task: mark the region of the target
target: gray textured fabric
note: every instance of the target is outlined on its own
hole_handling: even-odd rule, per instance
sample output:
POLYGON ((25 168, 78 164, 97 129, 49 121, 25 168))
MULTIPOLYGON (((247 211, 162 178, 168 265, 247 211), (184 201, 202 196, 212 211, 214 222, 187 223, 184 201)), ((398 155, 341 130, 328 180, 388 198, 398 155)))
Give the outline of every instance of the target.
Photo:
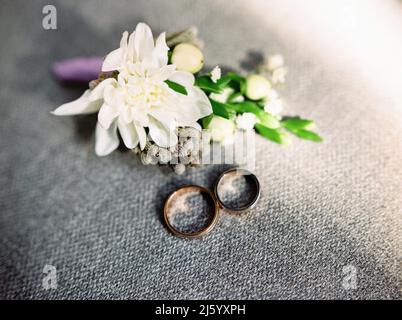
POLYGON ((228 298, 271 299, 400 298, 402 144, 401 140, 402 70, 400 37, 402 10, 400 2, 384 1, 263 1, 209 1, 92 1, 78 2, 52 1, 58 9, 58 31, 42 30, 42 8, 46 1, 2 1, 0 15, 1 86, 0 149, 0 298, 62 298, 79 299, 118 298, 150 299, 228 298), (288 81, 284 91, 287 112, 315 119, 326 142, 321 144, 295 140, 290 146, 282 147, 258 138, 256 173, 262 183, 263 197, 252 214, 244 218, 223 215, 214 232, 202 239, 188 241, 171 236, 161 222, 164 197, 178 186, 190 182, 210 187, 223 168, 219 166, 204 167, 180 177, 166 174, 156 167, 143 166, 128 152, 116 152, 105 158, 97 158, 93 150, 94 117, 54 117, 48 112, 57 106, 78 96, 81 88, 61 88, 48 73, 54 60, 82 55, 101 55, 116 47, 123 29, 131 30, 138 21, 146 21, 157 32, 167 29, 173 31, 189 25, 197 25, 206 44, 205 55, 210 67, 223 62, 226 67, 246 69, 253 65, 262 52, 283 54, 289 67, 288 81), (53 290, 42 289, 43 269, 46 263, 57 267, 58 288, 53 290), (346 291, 342 285, 346 264, 357 267, 357 289, 346 291))

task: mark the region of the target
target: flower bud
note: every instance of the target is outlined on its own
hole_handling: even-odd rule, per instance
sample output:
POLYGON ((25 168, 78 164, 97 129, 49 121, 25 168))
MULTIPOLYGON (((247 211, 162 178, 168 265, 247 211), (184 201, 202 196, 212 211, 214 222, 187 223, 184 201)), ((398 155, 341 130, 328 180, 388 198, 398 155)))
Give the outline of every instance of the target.
POLYGON ((178 70, 185 71, 193 73, 200 71, 203 66, 204 62, 204 57, 202 53, 198 48, 193 45, 186 43, 181 43, 174 48, 171 59, 171 62, 176 66, 178 70))
POLYGON ((271 85, 269 81, 264 77, 260 75, 254 74, 247 77, 247 82, 246 95, 249 99, 254 100, 259 100, 266 97, 269 93, 271 89, 271 85))
POLYGON ((235 125, 233 121, 217 116, 213 116, 213 117, 208 126, 208 130, 210 131, 212 140, 218 142, 223 142, 228 139, 230 139, 233 137, 235 129, 235 125))

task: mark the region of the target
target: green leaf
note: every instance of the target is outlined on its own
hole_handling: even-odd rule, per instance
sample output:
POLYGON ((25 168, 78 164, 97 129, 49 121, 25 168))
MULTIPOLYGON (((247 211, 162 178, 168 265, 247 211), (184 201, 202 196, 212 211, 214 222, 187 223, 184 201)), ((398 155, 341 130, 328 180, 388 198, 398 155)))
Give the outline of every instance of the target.
POLYGON ((269 113, 266 112, 262 109, 254 102, 249 101, 245 101, 240 103, 235 103, 229 104, 230 107, 238 113, 250 112, 251 113, 255 114, 260 121, 262 125, 263 125, 269 128, 274 129, 281 127, 280 122, 277 118, 269 113))
POLYGON ((230 72, 225 75, 225 78, 229 78, 231 80, 229 84, 231 86, 237 91, 244 95, 246 91, 246 79, 242 76, 234 72, 230 72))
POLYGON ((266 138, 279 144, 285 144, 289 143, 290 140, 288 135, 280 128, 274 129, 269 128, 261 124, 257 124, 256 123, 255 128, 259 134, 260 134, 266 138))
POLYGON ((195 85, 199 87, 203 90, 208 92, 219 93, 221 92, 221 88, 218 84, 213 82, 209 77, 204 75, 205 76, 200 76, 195 79, 195 85))
POLYGON ((244 95, 246 94, 247 86, 245 78, 244 81, 240 82, 240 92, 244 95))
POLYGON ((275 129, 280 127, 280 121, 274 116, 273 115, 262 110, 261 109, 259 118, 262 124, 270 128, 275 129))
POLYGON ((220 93, 223 89, 228 87, 228 86, 232 87, 235 91, 240 92, 244 94, 246 87, 246 82, 245 78, 233 72, 229 72, 224 76, 221 77, 216 83, 211 80, 210 75, 205 75, 197 77, 194 83, 203 90, 207 92, 220 93))
POLYGON ((206 129, 209 125, 213 117, 213 114, 211 114, 201 119, 201 122, 203 129, 206 129))
POLYGON ((228 85, 231 80, 231 78, 226 76, 221 77, 218 81, 217 79, 216 85, 220 88, 222 89, 228 86, 228 85))
POLYGON ((293 117, 295 118, 288 118, 284 120, 281 121, 283 127, 287 128, 288 129, 306 129, 312 126, 315 123, 311 120, 304 119, 297 117, 293 117))
POLYGON ((316 133, 305 129, 293 129, 285 128, 289 131, 300 138, 316 142, 322 142, 323 140, 323 138, 316 133))
POLYGON ((303 119, 299 117, 294 117, 292 118, 288 118, 282 121, 281 122, 282 126, 290 132, 300 138, 312 141, 319 142, 323 141, 322 137, 321 137, 316 133, 307 129, 311 128, 314 124, 315 123, 311 120, 303 119))
POLYGON ((169 80, 165 80, 165 83, 173 90, 184 95, 187 95, 187 91, 185 87, 175 82, 169 80))
POLYGON ((245 81, 245 78, 242 76, 234 72, 228 72, 225 76, 226 78, 230 78, 233 81, 240 83, 240 82, 245 81))
POLYGON ((232 110, 228 104, 224 104, 211 99, 210 100, 212 106, 213 112, 213 113, 218 116, 220 116, 227 119, 230 119, 236 114, 234 110, 232 110))

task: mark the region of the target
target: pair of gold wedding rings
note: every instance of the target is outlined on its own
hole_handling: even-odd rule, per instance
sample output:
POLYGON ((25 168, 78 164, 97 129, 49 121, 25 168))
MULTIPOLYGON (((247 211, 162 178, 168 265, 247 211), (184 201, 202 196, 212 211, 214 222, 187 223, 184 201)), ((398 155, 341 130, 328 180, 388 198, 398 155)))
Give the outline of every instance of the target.
POLYGON ((167 199, 164 206, 164 220, 168 228, 174 235, 185 238, 196 238, 208 234, 215 226, 218 221, 220 209, 223 209, 230 213, 239 214, 254 208, 260 197, 261 192, 259 181, 255 175, 246 169, 232 168, 222 173, 217 180, 215 184, 212 192, 208 189, 198 185, 187 185, 179 188, 172 193, 167 199), (191 232, 183 231, 173 225, 170 219, 173 209, 172 211, 173 202, 181 197, 192 193, 199 193, 206 197, 207 201, 213 206, 212 215, 207 224, 197 231, 191 232), (226 203, 220 194, 219 190, 224 179, 236 176, 244 176, 252 185, 252 193, 247 202, 237 206, 226 203))

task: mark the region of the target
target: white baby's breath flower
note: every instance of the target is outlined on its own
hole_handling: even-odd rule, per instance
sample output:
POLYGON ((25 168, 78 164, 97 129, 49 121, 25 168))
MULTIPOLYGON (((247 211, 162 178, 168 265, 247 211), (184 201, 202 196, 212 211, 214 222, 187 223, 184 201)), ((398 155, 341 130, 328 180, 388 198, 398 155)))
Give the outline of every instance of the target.
POLYGON ((264 106, 264 110, 274 115, 278 116, 282 113, 283 109, 283 103, 281 99, 279 97, 276 91, 277 90, 271 89, 270 92, 267 97, 264 106))
POLYGON ((86 90, 82 96, 75 101, 62 105, 53 112, 56 115, 72 115, 98 112, 98 122, 96 128, 96 142, 95 151, 100 156, 107 155, 117 148, 119 141, 117 134, 118 129, 127 148, 132 149, 139 145, 143 150, 146 142, 146 127, 153 142, 162 147, 168 147, 176 144, 178 140, 176 130, 177 126, 187 126, 202 129, 196 121, 212 113, 212 108, 206 95, 199 88, 194 86, 194 77, 191 73, 183 71, 177 71, 175 65, 168 65, 167 48, 164 32, 154 41, 151 30, 145 23, 139 23, 133 33, 128 37, 128 32, 124 32, 120 43, 120 47, 107 55, 102 66, 102 71, 107 72, 116 70, 119 72, 117 79, 111 78, 102 81, 93 90, 86 90), (176 92, 167 85, 166 79, 179 84, 186 88, 187 95, 176 92))
POLYGON ((219 93, 210 93, 209 98, 215 101, 222 103, 226 103, 229 101, 229 97, 231 97, 230 102, 233 103, 239 103, 244 101, 245 99, 243 95, 239 95, 237 94, 233 97, 230 96, 234 93, 234 89, 230 87, 226 87, 219 93))
POLYGON ((276 69, 284 66, 284 60, 282 55, 278 54, 274 55, 272 55, 268 57, 266 64, 266 68, 270 71, 272 72, 273 71, 276 69))
POLYGON ((232 140, 233 142, 233 138, 235 131, 235 124, 232 120, 226 119, 222 117, 216 116, 214 115, 207 128, 209 130, 211 137, 212 140, 217 142, 221 142, 225 144, 229 144, 232 140))
POLYGON ((244 130, 252 130, 257 122, 258 119, 257 118, 253 113, 248 113, 246 112, 241 115, 237 116, 236 121, 237 128, 244 130))
POLYGON ((272 72, 271 80, 272 82, 273 83, 275 84, 282 83, 280 84, 285 83, 287 71, 288 71, 286 67, 280 67, 276 69, 272 72))
POLYGON ((210 75, 211 73, 211 79, 215 84, 221 77, 221 70, 219 66, 215 66, 211 72, 210 75))
POLYGON ((264 109, 265 111, 270 113, 274 115, 279 115, 282 113, 283 109, 283 104, 281 100, 279 99, 268 102, 268 103, 265 104, 264 109))
POLYGON ((268 94, 266 98, 266 101, 271 101, 279 98, 279 94, 278 93, 275 89, 271 89, 268 94))

